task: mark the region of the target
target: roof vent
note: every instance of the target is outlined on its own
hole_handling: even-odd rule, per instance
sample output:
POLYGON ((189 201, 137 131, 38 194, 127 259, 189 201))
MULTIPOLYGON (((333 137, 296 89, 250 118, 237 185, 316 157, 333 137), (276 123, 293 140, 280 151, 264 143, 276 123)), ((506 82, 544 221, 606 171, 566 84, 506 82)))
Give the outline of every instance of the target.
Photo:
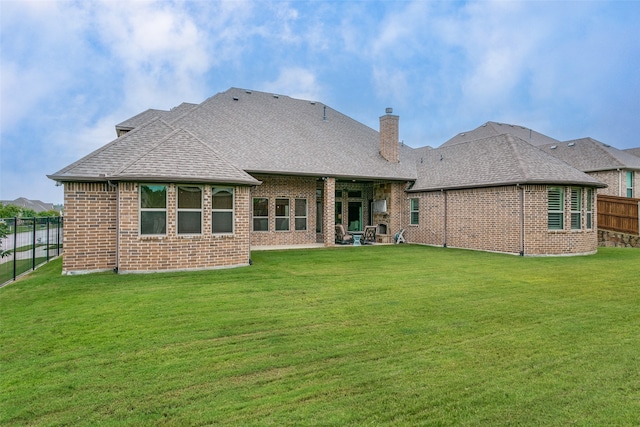
POLYGON ((464 136, 467 134, 464 133, 460 133, 460 136, 464 136))
POLYGON ((327 122, 325 121, 327 121, 326 110, 326 106, 324 106, 323 109, 323 121, 327 122))
POLYGON ((310 101, 311 106, 312 105, 316 105, 316 102, 314 101, 310 101))
POLYGON ((393 112, 393 108, 389 107, 388 106, 385 110, 386 114, 392 114, 393 112))
POLYGON ((279 95, 275 94, 273 94, 273 97, 277 99, 279 98, 279 95))
POLYGON ((245 90, 245 93, 248 94, 252 94, 252 91, 250 90, 245 90))
POLYGON ((234 101, 238 101, 240 99, 238 97, 234 96, 233 99, 234 101))
POLYGON ((570 147, 572 147, 576 144, 572 142, 573 143, 568 143, 569 148, 570 147))
POLYGON ((558 148, 557 147, 557 145, 553 145, 549 148, 554 149, 558 148))

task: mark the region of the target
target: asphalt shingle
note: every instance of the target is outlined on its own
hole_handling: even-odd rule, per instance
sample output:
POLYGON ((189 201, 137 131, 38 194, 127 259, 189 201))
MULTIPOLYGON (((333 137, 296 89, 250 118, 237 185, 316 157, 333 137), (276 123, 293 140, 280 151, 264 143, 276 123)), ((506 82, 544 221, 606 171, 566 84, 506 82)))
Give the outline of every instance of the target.
POLYGON ((584 172, 590 172, 620 169, 629 169, 640 170, 640 159, 632 154, 608 145, 591 138, 582 138, 579 139, 543 145, 539 147, 546 152, 560 159, 574 167, 584 172))

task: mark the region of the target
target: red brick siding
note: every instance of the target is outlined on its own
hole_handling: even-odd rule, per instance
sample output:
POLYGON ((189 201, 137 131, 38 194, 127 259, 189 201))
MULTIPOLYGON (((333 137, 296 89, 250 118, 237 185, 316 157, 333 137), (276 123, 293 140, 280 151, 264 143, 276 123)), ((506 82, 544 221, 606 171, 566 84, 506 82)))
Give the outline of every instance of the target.
POLYGON ((116 189, 105 183, 72 183, 64 183, 64 200, 65 212, 63 234, 64 251, 63 264, 63 273, 98 271, 111 270, 116 266, 116 189))
POLYGON ((211 231, 211 185, 203 185, 203 227, 201 235, 177 235, 176 222, 177 208, 176 199, 177 189, 175 184, 169 184, 167 188, 167 236, 140 236, 139 231, 139 185, 135 183, 121 183, 119 188, 120 214, 119 271, 124 272, 193 269, 208 269, 248 265, 250 253, 249 246, 249 187, 235 187, 234 196, 234 233, 230 235, 214 235, 211 231))
MULTIPOLYGON (((316 196, 317 178, 312 177, 279 176, 267 175, 255 175, 256 179, 262 181, 261 185, 254 187, 251 193, 250 209, 252 209, 253 197, 269 198, 269 231, 251 231, 251 246, 258 246, 312 244, 316 242, 316 196), (290 199, 290 231, 275 231, 275 201, 280 198, 290 199), (295 198, 307 199, 307 231, 295 231, 295 198)), ((251 216, 248 222, 249 227, 253 227, 253 221, 251 216)))
MULTIPOLYGON (((597 215, 595 201, 593 205, 593 228, 586 230, 586 215, 582 215, 583 227, 579 230, 571 230, 571 201, 568 187, 565 194, 565 230, 548 230, 547 218, 548 208, 547 186, 523 186, 522 189, 514 186, 504 187, 408 194, 405 203, 406 214, 404 219, 407 230, 405 234, 409 242, 465 248, 518 254, 524 248, 524 255, 562 255, 591 253, 597 251, 597 215), (419 198, 420 214, 419 225, 415 226, 410 225, 409 208, 409 198, 419 198), (521 203, 524 207, 524 215, 521 223, 521 203), (521 194, 525 197, 521 202, 521 194)), ((586 206, 586 191, 583 191, 583 207, 586 206)))

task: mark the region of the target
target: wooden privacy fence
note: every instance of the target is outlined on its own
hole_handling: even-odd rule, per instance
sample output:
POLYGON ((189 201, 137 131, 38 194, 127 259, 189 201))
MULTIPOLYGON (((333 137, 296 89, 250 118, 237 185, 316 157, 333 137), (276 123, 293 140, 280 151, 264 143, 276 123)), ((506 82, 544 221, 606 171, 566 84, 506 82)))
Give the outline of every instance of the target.
POLYGON ((640 221, 639 217, 640 203, 640 199, 613 196, 597 195, 598 228, 608 230, 637 235, 640 233, 640 221))

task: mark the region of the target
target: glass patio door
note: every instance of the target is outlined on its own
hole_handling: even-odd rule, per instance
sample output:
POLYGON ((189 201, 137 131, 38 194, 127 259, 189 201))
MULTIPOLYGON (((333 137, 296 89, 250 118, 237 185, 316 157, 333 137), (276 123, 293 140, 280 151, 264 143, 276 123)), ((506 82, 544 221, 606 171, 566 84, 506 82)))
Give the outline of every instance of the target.
POLYGON ((348 201, 348 231, 362 231, 363 222, 362 213, 363 215, 362 201, 348 201))

